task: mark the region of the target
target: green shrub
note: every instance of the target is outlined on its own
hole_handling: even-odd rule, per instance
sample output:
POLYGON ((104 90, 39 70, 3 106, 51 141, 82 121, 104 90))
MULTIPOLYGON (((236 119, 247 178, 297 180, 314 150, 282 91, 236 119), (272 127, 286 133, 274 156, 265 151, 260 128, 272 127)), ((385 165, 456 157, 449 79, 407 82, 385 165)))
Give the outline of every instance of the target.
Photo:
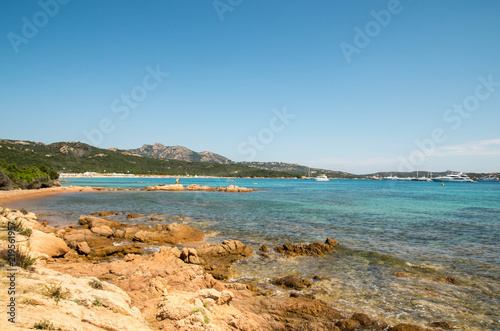
POLYGON ((18 220, 14 222, 10 222, 13 226, 10 228, 13 229, 20 234, 28 237, 31 236, 32 232, 32 229, 30 228, 26 228, 22 226, 22 222, 19 220, 18 220))
POLYGON ((50 321, 46 320, 42 320, 40 321, 35 323, 33 327, 34 329, 49 330, 55 330, 55 329, 53 325, 50 321))
POLYGON ((58 285, 53 284, 45 285, 45 290, 41 293, 49 297, 54 299, 57 305, 60 300, 63 299, 68 299, 70 295, 70 293, 68 290, 64 290, 62 287, 61 283, 58 285))
POLYGON ((0 189, 8 190, 13 188, 30 189, 35 189, 47 187, 51 187, 53 184, 53 180, 58 178, 59 174, 43 165, 39 168, 35 166, 19 168, 16 164, 7 164, 6 162, 0 161, 0 189))
POLYGON ((204 322, 205 324, 209 324, 210 322, 210 318, 208 316, 204 316, 204 322))
POLYGON ((19 245, 14 252, 15 258, 15 264, 20 267, 26 270, 30 268, 35 262, 37 259, 36 257, 34 258, 29 255, 29 249, 28 251, 24 251, 19 248, 19 245))
POLYGON ((92 280, 93 281, 89 281, 88 285, 95 289, 103 290, 103 286, 101 282, 100 281, 92 280))
POLYGON ((97 298, 96 298, 93 303, 93 305, 98 306, 103 306, 102 302, 97 298))
POLYGON ((0 190, 10 190, 13 188, 13 184, 12 181, 7 174, 8 173, 3 172, 0 167, 0 190))

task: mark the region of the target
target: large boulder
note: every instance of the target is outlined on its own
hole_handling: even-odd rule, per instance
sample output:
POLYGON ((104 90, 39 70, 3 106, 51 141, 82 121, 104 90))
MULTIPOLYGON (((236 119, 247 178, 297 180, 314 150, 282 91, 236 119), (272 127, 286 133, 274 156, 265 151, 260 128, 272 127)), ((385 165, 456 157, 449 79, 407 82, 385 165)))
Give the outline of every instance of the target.
POLYGON ((70 249, 65 242, 61 239, 52 234, 47 234, 34 229, 29 239, 29 246, 30 250, 34 252, 46 254, 51 257, 59 257, 63 256, 70 251, 70 249))
POLYGON ((333 251, 338 244, 339 243, 335 240, 328 237, 324 243, 319 242, 310 244, 293 244, 287 243, 281 246, 273 248, 278 252, 282 254, 287 257, 302 256, 307 255, 320 256, 324 255, 333 251))

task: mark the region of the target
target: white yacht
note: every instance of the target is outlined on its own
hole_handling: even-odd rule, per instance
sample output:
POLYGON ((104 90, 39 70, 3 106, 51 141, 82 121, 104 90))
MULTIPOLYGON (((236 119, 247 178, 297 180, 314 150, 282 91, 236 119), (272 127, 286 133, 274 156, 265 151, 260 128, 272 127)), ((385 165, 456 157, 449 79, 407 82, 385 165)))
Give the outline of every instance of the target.
POLYGON ((326 175, 322 174, 323 175, 316 176, 314 179, 314 181, 329 181, 328 177, 326 175))
POLYGON ((459 173, 454 173, 444 176, 443 176, 432 178, 433 181, 438 182, 474 182, 473 180, 468 177, 465 173, 461 172, 459 173))
POLYGON ((500 180, 500 179, 491 175, 487 176, 489 177, 483 177, 476 180, 479 182, 499 182, 500 180))

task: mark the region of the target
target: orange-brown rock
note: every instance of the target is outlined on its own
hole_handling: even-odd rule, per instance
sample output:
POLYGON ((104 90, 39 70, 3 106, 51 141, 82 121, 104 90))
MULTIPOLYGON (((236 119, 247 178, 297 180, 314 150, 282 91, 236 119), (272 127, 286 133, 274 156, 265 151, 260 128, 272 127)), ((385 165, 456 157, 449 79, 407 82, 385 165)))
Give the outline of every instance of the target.
POLYGON ((388 328, 389 331, 431 331, 431 329, 421 327, 416 325, 404 323, 399 324, 388 328))
POLYGON ((259 250, 265 253, 268 253, 269 252, 269 248, 265 245, 261 245, 259 248, 259 250))
POLYGON ((52 234, 47 234, 43 232, 37 230, 33 230, 31 235, 29 238, 29 248, 32 252, 36 252, 45 254, 51 257, 59 257, 63 256, 71 250, 66 243, 61 239, 52 234))
MULTIPOLYGON (((147 243, 153 242, 161 244, 167 243, 175 245, 183 243, 196 242, 204 239, 204 235, 202 232, 187 225, 175 223, 173 223, 166 225, 160 225, 156 228, 150 228, 138 231, 134 234, 133 239, 135 241, 147 243)), ((127 232, 125 232, 125 237, 127 237, 127 232)))
POLYGON ((197 256, 200 258, 200 264, 204 265, 204 268, 217 279, 227 279, 231 277, 230 267, 231 263, 243 258, 253 255, 253 250, 241 242, 234 240, 226 240, 219 244, 208 244, 196 247, 197 256))
POLYGON ((315 255, 320 256, 324 255, 333 251, 338 244, 338 242, 328 237, 324 243, 318 243, 320 242, 309 244, 293 244, 287 243, 281 246, 276 247, 273 249, 287 257, 301 256, 308 255, 315 255))
POLYGON ((388 326, 386 323, 370 318, 367 314, 361 313, 355 313, 351 316, 351 320, 353 320, 359 322, 360 326, 366 329, 373 330, 386 330, 388 326))
POLYGON ((90 254, 91 251, 89 246, 87 242, 80 242, 76 244, 76 251, 80 254, 86 255, 90 254))
POLYGON ((361 325, 358 321, 350 319, 344 319, 337 322, 336 321, 336 325, 340 330, 345 331, 355 331, 360 329, 361 325))
POLYGON ((217 187, 201 186, 197 184, 193 184, 185 187, 181 184, 170 184, 172 185, 167 185, 149 186, 140 190, 151 191, 208 191, 231 192, 242 192, 240 193, 257 191, 257 189, 248 188, 235 186, 236 185, 231 185, 227 187, 217 187))
POLYGON ((94 248, 92 252, 89 256, 94 257, 103 257, 117 254, 123 256, 127 254, 143 254, 143 250, 141 246, 137 244, 133 245, 126 245, 112 246, 114 245, 98 248, 94 248))
POLYGON ((453 329, 454 327, 448 323, 443 321, 438 321, 434 322, 428 323, 430 324, 428 325, 434 328, 449 329, 453 329))
POLYGON ((119 228, 123 226, 123 224, 117 221, 100 218, 93 216, 83 215, 78 219, 79 224, 88 226, 90 229, 94 227, 104 226, 108 226, 111 228, 119 228))

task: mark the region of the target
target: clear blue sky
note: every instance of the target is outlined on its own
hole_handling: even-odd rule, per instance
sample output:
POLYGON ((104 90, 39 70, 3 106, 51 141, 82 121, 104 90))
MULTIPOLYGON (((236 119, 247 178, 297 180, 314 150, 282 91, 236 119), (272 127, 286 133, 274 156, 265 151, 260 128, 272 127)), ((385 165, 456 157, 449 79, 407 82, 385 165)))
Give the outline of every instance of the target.
POLYGON ((2 1, 0 5, 0 104, 2 124, 0 138, 47 142, 82 141, 103 147, 134 148, 157 142, 167 145, 182 145, 199 152, 209 150, 235 160, 282 161, 357 173, 413 168, 423 170, 500 171, 500 1, 352 1, 238 0, 202 1, 84 1, 42 0, 43 7, 36 1, 2 1), (283 121, 275 114, 288 113, 283 121))

